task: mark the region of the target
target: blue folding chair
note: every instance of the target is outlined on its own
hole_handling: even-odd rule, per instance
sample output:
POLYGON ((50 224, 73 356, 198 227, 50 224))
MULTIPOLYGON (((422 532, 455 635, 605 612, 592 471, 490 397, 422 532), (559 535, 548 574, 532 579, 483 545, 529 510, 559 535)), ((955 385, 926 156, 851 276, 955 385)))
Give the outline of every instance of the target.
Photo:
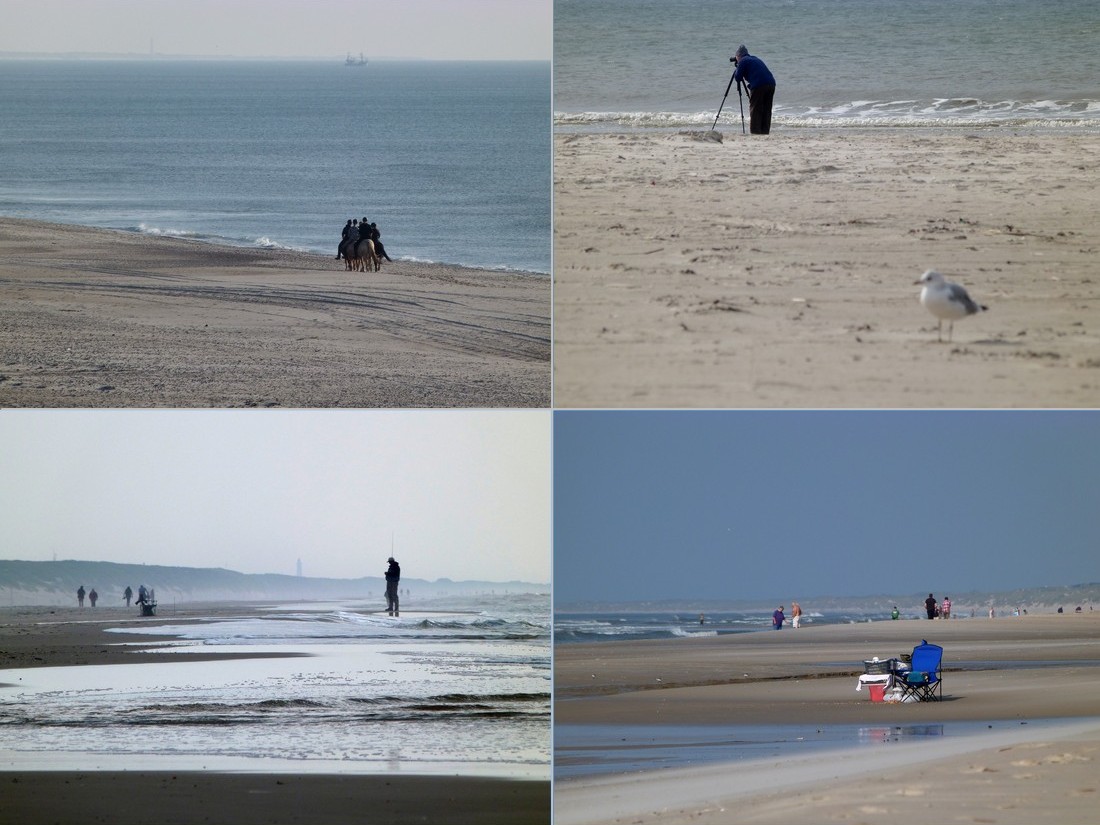
POLYGON ((943 648, 923 640, 921 644, 915 647, 913 651, 910 671, 906 674, 897 676, 896 682, 903 688, 903 700, 912 695, 917 701, 939 701, 942 697, 942 686, 941 669, 943 648))

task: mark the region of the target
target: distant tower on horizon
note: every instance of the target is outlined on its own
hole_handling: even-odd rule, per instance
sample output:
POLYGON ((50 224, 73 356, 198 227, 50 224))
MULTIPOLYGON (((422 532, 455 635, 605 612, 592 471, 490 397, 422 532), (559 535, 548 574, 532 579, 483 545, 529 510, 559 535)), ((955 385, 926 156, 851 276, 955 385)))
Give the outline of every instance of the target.
POLYGON ((302 577, 302 560, 299 558, 297 561, 297 577, 302 577))

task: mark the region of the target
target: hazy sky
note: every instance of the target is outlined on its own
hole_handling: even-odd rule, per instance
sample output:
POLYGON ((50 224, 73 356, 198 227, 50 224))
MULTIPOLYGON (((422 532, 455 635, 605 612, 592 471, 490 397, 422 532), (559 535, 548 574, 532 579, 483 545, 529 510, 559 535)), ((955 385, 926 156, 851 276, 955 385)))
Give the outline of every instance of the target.
POLYGON ((555 605, 577 600, 622 601, 674 598, 801 600, 804 605, 814 596, 929 593, 1100 582, 1100 415, 1094 412, 975 412, 757 412, 556 413, 554 424, 554 571, 555 605))
POLYGON ((477 59, 550 60, 552 52, 552 0, 4 0, 0 0, 0 51, 45 52, 150 53, 150 44, 160 54, 255 57, 332 56, 363 52, 369 57, 391 57, 470 60, 477 59))
POLYGON ((307 576, 342 577, 381 576, 392 541, 405 578, 550 581, 550 413, 546 411, 140 411, 0 411, 0 558, 32 560, 71 559, 226 568, 242 571, 293 574, 299 557, 307 576))

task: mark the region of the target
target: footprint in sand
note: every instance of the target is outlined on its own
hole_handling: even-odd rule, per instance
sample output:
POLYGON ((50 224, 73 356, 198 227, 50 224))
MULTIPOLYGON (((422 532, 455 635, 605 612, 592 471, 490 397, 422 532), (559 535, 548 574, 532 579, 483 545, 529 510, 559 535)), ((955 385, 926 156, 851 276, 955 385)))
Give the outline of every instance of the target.
POLYGON ((1054 755, 1047 758, 1045 762, 1056 764, 1060 764, 1070 762, 1085 762, 1092 761, 1089 757, 1071 753, 1062 753, 1064 754, 1054 755))

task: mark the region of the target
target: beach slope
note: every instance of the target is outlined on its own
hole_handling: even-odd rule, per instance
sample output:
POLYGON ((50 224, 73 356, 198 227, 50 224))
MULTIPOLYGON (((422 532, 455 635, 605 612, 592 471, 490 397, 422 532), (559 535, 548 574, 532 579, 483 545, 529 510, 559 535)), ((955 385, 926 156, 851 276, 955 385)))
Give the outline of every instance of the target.
POLYGON ((237 248, 174 239, 0 217, 0 407, 545 407, 550 399, 550 285, 548 276, 478 270, 438 264, 385 261, 380 272, 352 273, 332 257, 290 251, 237 248))
MULTIPOLYGON (((701 728, 726 730, 735 741, 738 726, 801 726, 809 739, 823 727, 851 726, 868 734, 859 746, 821 751, 791 739, 785 756, 727 762, 702 760, 698 748, 685 745, 679 767, 629 773, 584 773, 555 782, 555 817, 559 825, 609 823, 723 823, 736 811, 738 823, 871 822, 910 818, 1023 825, 1036 822, 1085 823, 1094 820, 1100 753, 1100 699, 1095 689, 1100 651, 1100 621, 1095 613, 988 620, 874 622, 661 641, 560 645, 555 649, 555 725, 615 736, 604 748, 621 760, 632 747, 643 762, 658 731, 663 742, 682 729, 685 743, 701 728), (944 647, 943 701, 912 704, 875 703, 855 686, 865 658, 898 656, 926 638, 944 647), (943 734, 906 740, 903 730, 940 730, 943 734)), ((572 763, 600 757, 589 736, 570 756, 572 763)))
POLYGON ((555 137, 554 344, 555 406, 563 407, 1090 407, 1100 403, 1100 310, 1096 261, 1100 246, 1100 194, 1089 172, 1100 160, 1100 136, 978 129, 783 130, 764 137, 727 132, 720 143, 700 139, 703 133, 559 134, 555 137), (989 311, 957 321, 950 344, 946 323, 939 343, 936 318, 920 305, 915 281, 929 268, 961 284, 989 311))

